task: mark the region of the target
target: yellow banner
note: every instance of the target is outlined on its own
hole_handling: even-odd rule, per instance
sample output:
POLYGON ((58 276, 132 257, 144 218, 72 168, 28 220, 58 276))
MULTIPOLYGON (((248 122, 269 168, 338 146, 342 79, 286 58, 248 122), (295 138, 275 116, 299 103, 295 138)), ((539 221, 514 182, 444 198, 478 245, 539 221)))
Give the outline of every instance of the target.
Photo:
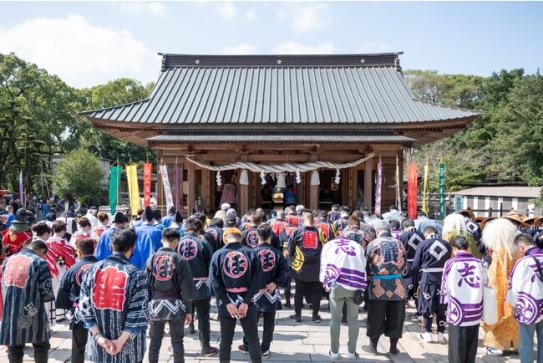
POLYGON ((133 216, 137 215, 137 212, 141 205, 140 201, 139 192, 139 188, 137 176, 137 167, 136 163, 131 165, 127 165, 126 168, 129 195, 131 215, 133 216))
POLYGON ((428 215, 428 182, 429 164, 427 159, 424 166, 423 187, 422 206, 421 208, 422 212, 426 215, 428 215))

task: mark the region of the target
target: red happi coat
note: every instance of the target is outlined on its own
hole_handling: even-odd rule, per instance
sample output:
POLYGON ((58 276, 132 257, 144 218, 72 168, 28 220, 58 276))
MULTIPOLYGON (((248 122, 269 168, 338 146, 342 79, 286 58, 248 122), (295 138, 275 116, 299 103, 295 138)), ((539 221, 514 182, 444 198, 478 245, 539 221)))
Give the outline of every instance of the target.
POLYGON ((59 266, 66 266, 66 269, 68 269, 76 263, 75 252, 73 248, 64 240, 57 237, 53 237, 47 241, 48 251, 44 257, 47 262, 48 263, 51 275, 54 278, 58 277, 60 272, 59 270, 59 266))

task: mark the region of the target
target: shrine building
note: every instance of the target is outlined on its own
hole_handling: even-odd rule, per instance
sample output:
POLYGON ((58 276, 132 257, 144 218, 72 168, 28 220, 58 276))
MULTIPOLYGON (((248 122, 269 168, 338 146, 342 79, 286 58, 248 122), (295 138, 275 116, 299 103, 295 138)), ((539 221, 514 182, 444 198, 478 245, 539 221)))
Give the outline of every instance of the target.
MULTIPOLYGON (((329 209, 332 204, 343 204, 354 208, 363 205, 373 209, 375 200, 376 165, 380 159, 383 165, 382 204, 384 211, 397 201, 396 160, 402 181, 403 150, 447 137, 463 129, 478 116, 477 112, 425 102, 415 99, 403 76, 398 53, 378 54, 320 55, 192 55, 162 54, 161 72, 154 88, 146 99, 137 102, 83 113, 94 126, 115 137, 152 148, 156 153, 158 163, 166 163, 170 172, 176 162, 180 168, 179 186, 185 213, 197 209, 212 212, 220 207, 221 201, 230 201, 241 212, 261 206, 270 209, 280 205, 302 204, 313 209, 329 209), (269 172, 281 169, 289 165, 290 171, 269 172), (303 169, 320 165, 315 172, 303 169), (224 166, 229 169, 220 171, 218 178, 216 169, 224 166), (257 171, 267 168, 268 172, 257 171)), ((164 200, 163 191, 160 187, 159 202, 164 200)))

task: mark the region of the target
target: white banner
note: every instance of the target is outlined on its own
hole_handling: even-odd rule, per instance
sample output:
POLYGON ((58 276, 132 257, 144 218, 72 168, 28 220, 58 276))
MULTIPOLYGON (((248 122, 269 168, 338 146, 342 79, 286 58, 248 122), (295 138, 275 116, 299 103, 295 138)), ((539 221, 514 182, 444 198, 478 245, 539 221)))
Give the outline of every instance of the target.
POLYGON ((165 193, 167 210, 168 210, 175 205, 174 204, 173 197, 169 180, 167 168, 166 164, 164 164, 159 166, 159 169, 163 185, 164 193, 165 193))

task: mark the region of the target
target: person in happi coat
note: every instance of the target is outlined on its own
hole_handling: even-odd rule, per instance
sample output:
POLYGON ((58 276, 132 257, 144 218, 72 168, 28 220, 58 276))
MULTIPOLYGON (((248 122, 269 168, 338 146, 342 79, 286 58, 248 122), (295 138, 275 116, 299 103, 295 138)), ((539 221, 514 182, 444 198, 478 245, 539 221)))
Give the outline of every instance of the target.
POLYGON ((237 320, 241 323, 248 346, 250 358, 253 363, 258 363, 262 361, 257 325, 257 309, 252 301, 255 295, 262 289, 266 287, 263 278, 259 273, 259 262, 254 250, 242 245, 241 241, 242 235, 238 228, 225 228, 224 237, 225 246, 218 251, 214 253, 210 267, 209 278, 210 285, 216 297, 220 326, 221 339, 219 351, 219 361, 224 362, 230 362, 232 342, 237 320))
POLYGON ((174 222, 176 213, 177 211, 175 207, 173 206, 169 208, 168 213, 166 216, 161 219, 161 223, 164 227, 165 228, 169 228, 172 223, 174 222))
POLYGON ((348 224, 341 234, 341 237, 354 241, 360 244, 364 249, 375 237, 375 232, 373 227, 361 222, 360 218, 354 213, 348 218, 348 224))
POLYGON ((333 224, 334 230, 335 230, 337 234, 341 234, 345 228, 347 228, 348 224, 348 220, 349 214, 348 210, 343 207, 342 207, 340 211, 340 216, 333 224))
POLYGON ((87 343, 88 335, 88 331, 81 319, 78 309, 80 294, 80 288, 83 275, 97 260, 94 255, 95 245, 96 241, 90 238, 83 238, 76 241, 76 250, 79 261, 68 270, 62 278, 56 299, 55 306, 60 309, 70 310, 71 314, 70 330, 72 331, 72 346, 71 363, 84 363, 85 348, 87 343))
POLYGON ((34 240, 41 240, 46 241, 51 237, 52 229, 44 222, 39 222, 32 225, 32 231, 34 235, 34 240))
POLYGON ((164 335, 165 324, 168 323, 170 332, 174 363, 184 363, 184 323, 190 323, 192 319, 191 301, 197 292, 188 263, 176 251, 180 237, 179 231, 174 228, 166 228, 162 234, 162 247, 146 262, 147 279, 151 294, 149 309, 150 330, 149 363, 158 363, 160 349, 164 335))
POLYGON ((391 227, 391 232, 392 236, 396 239, 399 239, 399 235, 400 236, 402 231, 400 221, 398 220, 392 219, 394 220, 390 220, 389 223, 391 227))
POLYGON ((398 354, 397 341, 401 338, 405 316, 405 300, 407 296, 407 290, 402 275, 405 265, 405 250, 400 241, 392 238, 389 224, 382 219, 372 222, 378 237, 366 247, 366 257, 368 265, 368 287, 369 295, 368 310, 367 335, 370 339, 370 345, 366 350, 372 354, 377 354, 377 346, 380 336, 384 335, 390 338, 390 354, 398 354))
POLYGON ((336 232, 334 228, 333 224, 328 221, 326 212, 324 211, 319 211, 316 218, 315 222, 315 226, 322 232, 326 240, 326 241, 330 241, 336 237, 336 232))
POLYGON ((77 222, 79 229, 73 233, 70 239, 70 245, 74 248, 75 248, 77 240, 87 238, 91 238, 92 228, 91 222, 85 217, 83 217, 77 222))
MULTIPOLYGON (((412 271, 411 267, 413 263, 418 245, 424 240, 424 236, 417 231, 414 221, 410 219, 404 219, 401 224, 402 232, 398 238, 404 247, 406 254, 406 268, 404 269, 403 276, 404 281, 408 289, 408 299, 412 299, 416 301, 416 295, 418 288, 419 277, 417 272, 412 271)), ((417 310, 417 315, 421 316, 422 314, 417 310)))
MULTIPOLYGON (((265 223, 258 226, 257 231, 259 246, 255 249, 255 253, 259 261, 258 272, 262 277, 265 287, 260 290, 253 298, 253 302, 258 310, 257 322, 262 315, 263 321, 263 332, 261 346, 262 357, 266 358, 270 356, 270 347, 273 337, 275 322, 276 310, 281 309, 281 299, 279 287, 284 287, 289 281, 289 271, 287 262, 280 251, 271 245, 273 232, 269 224, 265 223)), ((243 343, 238 349, 243 353, 249 353, 247 338, 244 336, 243 343)))
POLYGON ((202 222, 195 217, 191 217, 186 220, 185 229, 186 232, 180 240, 177 249, 182 258, 188 263, 197 291, 192 297, 192 311, 197 312, 198 322, 198 330, 201 347, 201 354, 207 356, 213 356, 218 352, 217 348, 210 346, 210 299, 211 297, 208 282, 209 271, 213 252, 211 245, 201 237, 201 231, 203 227, 202 222))
POLYGON ((325 239, 321 232, 314 225, 314 217, 312 211, 307 210, 303 214, 303 225, 292 232, 288 245, 288 254, 291 258, 291 275, 295 282, 294 310, 295 314, 290 317, 297 322, 301 322, 301 315, 304 295, 308 303, 312 304, 312 321, 319 324, 321 320, 319 313, 322 294, 322 284, 319 280, 320 262, 321 254, 325 239))
POLYGON ((141 226, 137 227, 135 230, 137 238, 134 251, 130 262, 137 267, 143 269, 148 258, 154 254, 161 246, 161 230, 154 225, 155 217, 155 213, 150 207, 146 207, 143 215, 144 221, 141 226))
MULTIPOLYGON (((53 235, 46 241, 48 249, 47 253, 44 257, 48 264, 50 270, 54 295, 57 295, 63 275, 76 263, 76 257, 74 248, 70 245, 65 237, 66 231, 66 225, 64 221, 60 220, 56 220, 52 226, 53 235)), ((52 319, 58 322, 63 321, 66 317, 66 310, 64 309, 51 306, 50 313, 52 319)))
POLYGON ((38 363, 48 363, 48 357, 50 333, 45 303, 54 300, 49 268, 43 257, 47 252, 47 246, 44 241, 36 240, 22 248, 20 252, 8 258, 5 262, 2 269, 2 300, 3 304, 2 319, 0 327, 0 344, 7 346, 9 363, 21 363, 23 359, 23 351, 26 343, 32 343, 34 350, 34 361, 38 363))
POLYGON ((126 215, 118 211, 114 216, 112 225, 102 234, 98 242, 97 247, 95 251, 95 255, 98 260, 102 260, 108 257, 112 254, 111 249, 111 238, 113 234, 120 230, 125 228, 125 227, 128 222, 126 215))
POLYGON ((222 219, 218 218, 213 218, 210 222, 208 226, 204 229, 204 233, 212 238, 213 242, 211 247, 214 247, 214 252, 220 248, 224 245, 222 238, 223 231, 223 227, 224 223, 222 219))
POLYGON ((102 235, 108 229, 109 221, 109 216, 107 212, 101 211, 103 212, 98 212, 97 217, 98 221, 97 225, 92 228, 91 234, 91 238, 95 239, 98 242, 102 235))
POLYGON ((481 257, 480 248, 478 242, 480 239, 480 231, 478 225, 463 214, 457 213, 452 213, 443 220, 443 225, 441 233, 442 238, 447 241, 451 241, 454 237, 458 235, 466 237, 470 243, 470 252, 476 257, 481 257))
POLYGON ((487 354, 494 355, 501 355, 506 351, 518 351, 519 343, 518 324, 514 316, 514 309, 506 300, 506 295, 509 283, 509 277, 515 263, 520 256, 518 249, 514 244, 514 240, 517 233, 517 226, 512 222, 505 218, 498 218, 483 223, 482 240, 491 258, 491 262, 488 271, 489 286, 496 292, 498 317, 498 321, 493 325, 482 324, 485 331, 484 344, 487 348, 487 354))
POLYGON ((435 316, 437 327, 437 341, 442 343, 446 340, 444 334, 446 326, 446 305, 440 303, 440 296, 439 294, 444 265, 451 257, 452 250, 448 242, 439 238, 437 229, 433 227, 426 227, 423 232, 425 240, 418 245, 413 263, 411 267, 411 271, 420 276, 417 303, 417 309, 423 316, 424 333, 418 337, 425 342, 433 342, 432 325, 435 316))
POLYGON ((516 263, 511 273, 509 288, 508 289, 507 300, 514 308, 514 316, 519 325, 520 347, 519 351, 520 355, 521 363, 533 362, 534 334, 536 332, 538 341, 536 362, 543 362, 543 250, 537 246, 530 235, 526 234, 521 234, 516 236, 514 242, 522 256, 516 263))
POLYGON ((356 346, 359 332, 358 315, 360 301, 355 302, 355 296, 357 292, 361 298, 367 287, 366 264, 364 249, 359 242, 340 237, 325 244, 321 253, 320 280, 323 284, 325 291, 329 292, 331 321, 330 326, 331 347, 328 354, 332 360, 339 359, 339 341, 342 319, 343 307, 346 306, 346 313, 348 328, 348 350, 347 359, 357 359, 356 346))
POLYGON ((213 251, 217 250, 221 247, 220 242, 218 239, 214 238, 211 232, 207 232, 205 228, 205 225, 206 227, 208 221, 207 216, 203 213, 195 213, 192 217, 196 218, 196 219, 200 220, 202 227, 199 232, 199 237, 203 239, 208 242, 211 246, 213 251))
POLYGON ((2 256, 5 257, 18 253, 23 247, 25 243, 29 242, 32 238, 31 225, 34 220, 34 216, 32 212, 23 208, 19 208, 15 217, 9 224, 5 224, 9 227, 2 237, 2 256))
POLYGON ((338 210, 339 206, 338 204, 334 204, 331 206, 331 210, 327 213, 328 222, 333 223, 338 219, 340 218, 340 214, 338 210))
POLYGON ((456 236, 450 241, 453 257, 445 263, 440 290, 441 303, 447 305, 448 339, 448 360, 452 363, 474 363, 477 351, 479 327, 483 311, 483 289, 487 282, 486 270, 483 266, 480 259, 474 257, 469 250, 470 242, 465 236, 456 236))
MULTIPOLYGON (((258 209, 251 213, 249 221, 245 228, 242 232, 242 244, 248 247, 253 248, 258 247, 259 243, 257 231, 258 226, 262 224, 266 215, 262 209, 258 209)), ((282 249, 282 244, 280 238, 276 234, 272 232, 272 238, 271 243, 274 248, 278 249, 282 249)))
POLYGON ((290 226, 297 227, 302 223, 300 216, 297 213, 293 207, 288 207, 284 209, 286 214, 285 219, 285 220, 290 226))
POLYGON ((79 306, 82 319, 91 333, 87 345, 88 355, 91 361, 103 363, 138 363, 143 361, 146 346, 147 310, 149 294, 145 272, 130 263, 130 259, 135 247, 136 236, 133 230, 129 229, 117 230, 112 236, 111 243, 112 255, 92 265, 83 276, 81 287, 79 306))

